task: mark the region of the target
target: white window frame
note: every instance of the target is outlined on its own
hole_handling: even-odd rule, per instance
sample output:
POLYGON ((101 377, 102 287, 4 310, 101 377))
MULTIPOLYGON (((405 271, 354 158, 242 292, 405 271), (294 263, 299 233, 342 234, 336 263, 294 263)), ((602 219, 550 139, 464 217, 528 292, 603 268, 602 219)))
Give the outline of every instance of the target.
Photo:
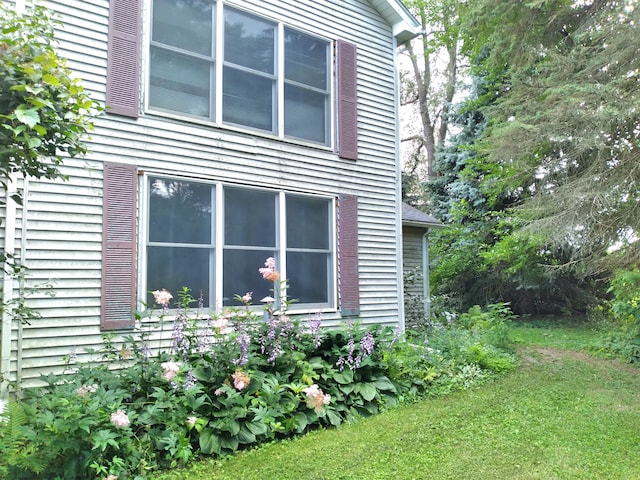
POLYGON ((210 95, 210 109, 211 113, 209 118, 189 114, 155 107, 149 104, 150 78, 150 58, 152 22, 152 10, 153 0, 149 0, 146 18, 146 37, 143 52, 145 71, 143 86, 144 111, 149 114, 206 125, 233 131, 238 131, 266 138, 275 138, 292 143, 304 144, 323 149, 335 150, 335 116, 336 112, 335 99, 335 64, 333 40, 322 35, 299 27, 276 18, 273 18, 237 5, 227 0, 214 0, 215 39, 214 52, 214 78, 210 80, 214 90, 210 95), (224 7, 228 7, 276 23, 276 88, 276 99, 273 105, 275 132, 271 133, 265 130, 254 128, 233 123, 223 122, 222 108, 223 94, 222 84, 224 63, 224 7), (327 78, 328 98, 325 117, 325 143, 293 136, 286 136, 284 130, 284 88, 285 83, 284 72, 285 59, 284 44, 284 31, 286 27, 327 43, 327 78))
MULTIPOLYGON (((286 196, 291 195, 326 200, 328 210, 328 224, 329 246, 326 284, 328 300, 326 303, 294 303, 290 305, 290 312, 297 314, 337 311, 337 240, 336 223, 337 217, 335 197, 290 190, 277 190, 247 185, 242 185, 189 177, 180 176, 146 170, 140 179, 140 190, 141 194, 139 207, 140 217, 139 225, 138 288, 139 308, 143 310, 149 288, 162 288, 162 286, 149 286, 147 280, 147 269, 148 225, 150 206, 150 177, 186 182, 204 184, 215 188, 213 198, 214 202, 213 245, 214 266, 209 278, 213 288, 208 309, 218 311, 223 308, 223 284, 224 274, 223 270, 225 243, 224 234, 224 187, 275 193, 277 200, 277 211, 275 212, 277 265, 282 279, 287 279, 287 267, 285 262, 287 250, 287 238, 286 196)), ((261 308, 260 299, 254 298, 253 305, 257 308, 261 308)), ((286 291, 282 291, 283 297, 277 301, 286 300, 286 291)), ((263 265, 256 265, 256 276, 259 277, 258 269, 263 265)), ((171 292, 177 302, 177 292, 171 292)), ((190 288, 197 288, 197 285, 186 285, 190 288)), ((233 292, 240 295, 246 292, 233 292)))

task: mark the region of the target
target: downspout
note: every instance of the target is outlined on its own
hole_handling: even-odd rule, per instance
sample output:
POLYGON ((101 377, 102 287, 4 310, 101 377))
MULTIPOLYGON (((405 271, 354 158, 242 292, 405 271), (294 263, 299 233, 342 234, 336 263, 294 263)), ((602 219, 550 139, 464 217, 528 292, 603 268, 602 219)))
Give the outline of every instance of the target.
POLYGON ((423 300, 424 316, 428 323, 430 320, 430 281, 429 262, 428 239, 428 235, 429 229, 426 230, 422 237, 422 250, 423 294, 423 300))
MULTIPOLYGON (((24 177, 22 189, 23 204, 21 210, 21 231, 20 236, 21 240, 20 249, 20 260, 22 265, 26 265, 27 255, 27 231, 29 183, 28 179, 24 177)), ((16 362, 16 381, 19 386, 22 378, 23 348, 23 322, 18 322, 17 327, 16 362)), ((25 290, 25 280, 23 275, 19 278, 18 293, 22 302, 24 300, 25 290)))
MULTIPOLYGON (((1 302, 4 307, 2 313, 2 325, 0 331, 0 397, 5 398, 8 393, 8 383, 11 372, 11 338, 13 323, 12 314, 12 306, 14 298, 14 278, 10 275, 4 272, 2 286, 2 297, 1 302)), ((7 184, 5 204, 5 211, 4 228, 5 238, 4 253, 12 257, 15 252, 16 214, 17 207, 16 203, 11 196, 17 193, 17 180, 13 174, 7 184)))
MULTIPOLYGON (((2 279, 2 296, 0 300, 5 307, 2 312, 0 331, 0 398, 5 399, 8 395, 8 383, 11 372, 11 337, 13 322, 11 313, 14 293, 14 282, 13 278, 5 273, 2 279)), ((15 240, 17 205, 11 196, 17 193, 17 179, 15 175, 11 175, 7 184, 5 204, 5 213, 4 226, 5 240, 4 253, 10 255, 15 254, 15 240)), ((26 0, 16 0, 15 5, 16 13, 23 14, 26 7, 26 0)))
POLYGON ((405 329, 404 288, 402 260, 403 256, 402 241, 402 199, 401 178, 400 135, 400 93, 398 59, 398 47, 397 40, 394 36, 393 41, 394 77, 395 113, 395 152, 396 174, 396 258, 397 278, 396 282, 398 287, 398 329, 399 333, 404 333, 405 329))

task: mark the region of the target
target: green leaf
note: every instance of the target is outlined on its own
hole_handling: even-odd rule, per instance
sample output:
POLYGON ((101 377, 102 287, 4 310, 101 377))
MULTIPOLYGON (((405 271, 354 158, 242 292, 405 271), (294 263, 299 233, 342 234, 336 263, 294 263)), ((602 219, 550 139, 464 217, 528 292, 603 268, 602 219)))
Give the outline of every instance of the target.
POLYGON ((32 128, 40 122, 40 117, 36 109, 30 109, 24 105, 20 105, 15 111, 15 114, 18 121, 27 125, 32 128))
POLYGON ((192 373, 195 378, 200 381, 210 381, 212 377, 212 370, 210 367, 206 366, 196 366, 192 371, 192 373))
POLYGON ((240 423, 237 421, 233 419, 227 419, 227 420, 221 423, 219 427, 220 429, 228 432, 235 436, 239 433, 240 429, 240 423))
POLYGON ((91 439, 92 445, 93 443, 92 450, 100 449, 103 453, 109 445, 114 448, 118 450, 119 446, 115 439, 117 435, 112 431, 102 429, 104 430, 99 430, 92 435, 91 439))
POLYGON ((362 396, 366 401, 370 401, 374 399, 377 393, 376 385, 372 383, 362 383, 357 385, 356 389, 362 396))
POLYGON ((36 149, 41 146, 42 143, 40 139, 36 137, 27 137, 26 141, 29 148, 36 149))
POLYGON ((238 449, 239 443, 238 439, 235 437, 227 438, 221 437, 220 442, 221 447, 234 451, 238 449))
POLYGON ((60 80, 56 77, 54 75, 48 74, 44 74, 42 78, 43 82, 50 85, 55 86, 61 85, 60 84, 60 80))
POLYGON ((387 377, 383 376, 381 376, 374 381, 374 384, 377 389, 382 391, 387 390, 395 393, 396 392, 396 388, 393 384, 387 377))
POLYGON ((256 436, 252 433, 249 430, 247 426, 243 426, 240 430, 237 436, 239 443, 246 444, 251 444, 256 442, 256 436))
POLYGON ((211 453, 220 454, 221 452, 221 446, 217 435, 213 431, 212 429, 204 429, 201 433, 199 437, 199 443, 202 453, 207 454, 213 454, 211 453))
POLYGON ((299 412, 294 417, 296 421, 297 425, 297 431, 298 433, 302 433, 304 431, 308 424, 308 419, 306 414, 299 412))
POLYGON ((338 372, 333 375, 333 379, 338 383, 343 384, 348 384, 353 382, 353 371, 349 369, 346 369, 341 372, 338 372))
POLYGON ((352 393, 355 387, 355 384, 351 383, 347 384, 344 384, 339 386, 339 389, 344 393, 348 395, 348 394, 352 393))
POLYGON ((327 417, 330 423, 334 426, 339 426, 341 423, 341 419, 339 415, 335 412, 331 410, 327 410, 327 417))
MULTIPOLYGON (((266 425, 266 424, 259 422, 250 422, 252 423, 247 423, 246 426, 254 435, 264 435, 267 433, 268 429, 266 425)), ((305 426, 306 424, 306 416, 305 418, 305 426)))

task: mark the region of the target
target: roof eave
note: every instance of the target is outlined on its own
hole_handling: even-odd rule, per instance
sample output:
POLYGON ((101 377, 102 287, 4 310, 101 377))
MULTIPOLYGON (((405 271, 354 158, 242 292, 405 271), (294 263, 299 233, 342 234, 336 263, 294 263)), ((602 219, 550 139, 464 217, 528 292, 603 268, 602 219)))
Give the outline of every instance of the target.
POLYGON ((370 0, 374 7, 378 9, 386 20, 393 26, 393 34, 399 45, 417 36, 421 31, 421 23, 417 20, 400 0, 370 0))
POLYGON ((429 223, 425 222, 407 221, 403 221, 402 224, 404 226, 414 227, 421 228, 429 229, 436 228, 444 228, 445 226, 444 224, 440 223, 429 223))

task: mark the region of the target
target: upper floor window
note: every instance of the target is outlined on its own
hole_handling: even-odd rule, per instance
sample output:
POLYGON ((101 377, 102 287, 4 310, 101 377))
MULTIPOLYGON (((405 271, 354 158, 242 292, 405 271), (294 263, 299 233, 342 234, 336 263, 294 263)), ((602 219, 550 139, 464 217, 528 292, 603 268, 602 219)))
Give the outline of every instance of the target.
POLYGON ((330 42, 244 11, 205 0, 153 0, 152 11, 149 71, 148 104, 150 108, 180 113, 219 122, 252 128, 283 137, 293 137, 326 145, 330 144, 331 85, 330 78, 330 42))

